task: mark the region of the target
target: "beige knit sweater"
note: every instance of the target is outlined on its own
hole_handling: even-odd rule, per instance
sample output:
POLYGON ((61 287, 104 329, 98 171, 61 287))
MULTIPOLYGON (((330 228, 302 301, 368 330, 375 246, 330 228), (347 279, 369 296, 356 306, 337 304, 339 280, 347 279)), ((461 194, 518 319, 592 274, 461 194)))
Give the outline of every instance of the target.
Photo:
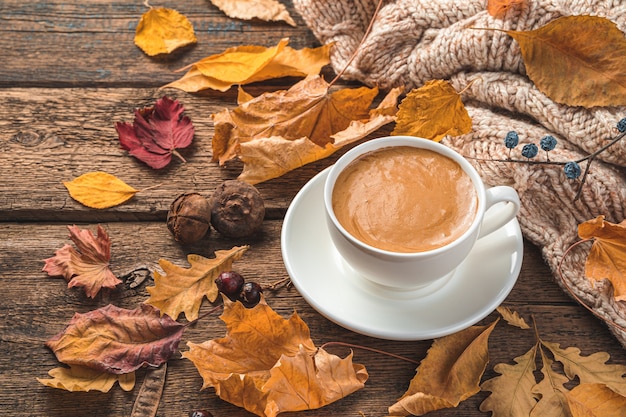
MULTIPOLYGON (((473 131, 467 135, 444 139, 443 143, 470 157, 501 160, 509 155, 503 141, 508 131, 516 130, 520 137, 519 149, 526 143, 538 143, 543 136, 552 135, 559 141, 556 149, 550 152, 550 160, 567 161, 580 158, 596 150, 617 134, 616 123, 626 115, 626 107, 588 109, 557 104, 541 93, 525 75, 525 67, 516 42, 504 33, 473 28, 497 28, 517 30, 536 29, 560 16, 575 15, 598 15, 611 20, 626 33, 626 0, 528 0, 524 6, 511 8, 504 18, 494 19, 486 11, 486 0, 385 0, 370 33, 343 77, 387 89, 394 86, 418 87, 430 79, 449 79, 459 92, 477 78, 463 98, 473 122, 473 131)), ((561 167, 504 162, 473 161, 488 185, 507 184, 513 186, 520 194, 522 206, 518 219, 525 237, 539 246, 558 283, 565 289, 569 289, 605 321, 626 328, 626 302, 614 302, 610 282, 593 285, 584 276, 584 263, 590 246, 581 246, 566 256, 559 274, 559 265, 567 248, 576 241, 578 224, 602 214, 610 222, 621 222, 626 215, 626 140, 622 140, 594 159, 579 200, 574 200, 579 182, 566 178, 561 167)), ((293 0, 296 8, 321 43, 335 42, 331 57, 334 71, 342 70, 360 43, 376 8, 377 0, 293 0)), ((626 330, 610 325, 611 330, 622 344, 626 347, 626 330)))

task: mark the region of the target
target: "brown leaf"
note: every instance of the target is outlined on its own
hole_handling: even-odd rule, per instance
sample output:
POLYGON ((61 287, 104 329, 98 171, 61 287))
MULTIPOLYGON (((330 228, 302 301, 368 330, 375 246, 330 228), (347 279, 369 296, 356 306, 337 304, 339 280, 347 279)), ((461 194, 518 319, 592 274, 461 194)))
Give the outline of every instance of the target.
POLYGON ((405 135, 421 137, 439 142, 447 135, 456 136, 469 133, 472 127, 472 121, 464 106, 460 96, 448 81, 440 80, 427 81, 421 88, 411 90, 402 101, 399 107, 396 126, 392 135, 405 135))
POLYGON ((135 372, 119 375, 106 372, 79 365, 70 365, 70 368, 54 368, 48 372, 51 379, 36 378, 40 383, 46 386, 73 392, 84 392, 93 391, 108 392, 117 381, 124 391, 128 391, 132 390, 135 384, 135 372))
POLYGON ((255 18, 267 21, 284 21, 290 25, 295 27, 296 23, 291 17, 285 6, 276 0, 211 0, 212 3, 230 17, 239 19, 250 20, 255 18))
POLYGON ((214 387, 217 395, 221 398, 260 416, 272 417, 282 412, 316 409, 346 396, 363 387, 368 376, 364 366, 352 363, 352 355, 341 359, 315 347, 310 337, 309 329, 296 312, 288 319, 283 319, 263 301, 253 308, 245 308, 241 302, 233 302, 225 298, 222 319, 226 324, 228 333, 226 337, 205 342, 201 344, 188 343, 190 350, 182 356, 191 360, 204 380, 203 388, 214 387))
POLYGON ((150 8, 150 10, 143 14, 137 26, 134 41, 136 45, 140 48, 148 55, 153 56, 161 54, 168 54, 179 48, 187 45, 196 43, 197 41, 192 24, 186 17, 175 10, 166 8, 150 8))
POLYGON ((499 306, 496 310, 498 311, 507 322, 509 324, 513 326, 518 327, 522 329, 529 329, 530 327, 520 315, 515 311, 510 310, 508 307, 503 306, 499 306))
POLYGON ((502 18, 510 8, 519 5, 526 3, 526 0, 488 0, 487 6, 487 10, 490 15, 497 18, 502 18))
POLYGON ((578 234, 581 239, 588 239, 593 238, 594 242, 586 261, 585 266, 585 275, 592 283, 608 279, 613 286, 615 299, 619 301, 626 301, 626 221, 619 224, 615 224, 605 221, 603 215, 583 223, 578 226, 578 234))
POLYGON ((533 409, 529 417, 571 417, 566 396, 567 390, 564 385, 570 380, 553 369, 553 361, 545 355, 544 350, 540 348, 540 351, 543 365, 541 371, 543 375, 543 379, 536 385, 532 388, 532 392, 539 400, 533 409))
POLYGON ((43 271, 47 272, 49 276, 63 276, 68 283, 68 288, 77 287, 82 287, 88 297, 94 298, 102 288, 115 288, 121 281, 113 274, 109 268, 111 242, 105 230, 98 224, 96 237, 87 229, 82 230, 76 226, 68 226, 70 233, 70 238, 76 246, 78 251, 70 245, 66 245, 55 252, 55 256, 45 260, 43 271))
POLYGON ((624 68, 626 61, 626 39, 623 32, 610 20, 596 16, 565 16, 554 20, 539 29, 528 31, 505 31, 519 43, 527 74, 539 90, 556 102, 572 106, 592 107, 597 106, 618 106, 626 104, 626 72, 624 68))
POLYGON ((196 319, 204 296, 212 302, 216 299, 219 291, 214 281, 221 272, 231 270, 233 262, 240 259, 250 246, 234 247, 230 250, 220 250, 215 252, 215 258, 207 258, 191 253, 187 258, 191 268, 183 268, 163 259, 159 259, 159 265, 164 272, 164 275, 155 270, 154 277, 155 286, 146 288, 150 296, 145 302, 161 310, 161 314, 166 314, 175 319, 183 312, 188 320, 192 321, 196 319))
POLYGON ((157 368, 152 368, 147 371, 143 382, 134 402, 130 417, 156 417, 165 383, 167 372, 167 362, 157 368))
POLYGON ((167 316, 161 317, 158 309, 143 303, 139 308, 132 310, 122 309, 111 305, 83 314, 75 314, 66 329, 47 341, 46 345, 53 351, 59 361, 71 365, 79 365, 114 374, 126 374, 134 371, 143 366, 158 366, 166 362, 176 350, 185 327, 167 316))
POLYGON ((567 400, 573 417, 622 417, 626 415, 626 398, 613 391, 603 384, 581 384, 576 387, 566 394, 567 400))
POLYGON ((135 195, 138 191, 111 174, 96 171, 86 173, 64 184, 73 199, 90 208, 103 209, 112 207, 124 203, 135 195))
POLYGON ((445 408, 456 407, 459 403, 480 391, 479 383, 488 362, 488 339, 498 320, 487 326, 474 326, 449 336, 435 340, 429 350, 425 359, 420 363, 407 391, 396 403, 389 408, 389 414, 394 416, 419 415, 445 408))

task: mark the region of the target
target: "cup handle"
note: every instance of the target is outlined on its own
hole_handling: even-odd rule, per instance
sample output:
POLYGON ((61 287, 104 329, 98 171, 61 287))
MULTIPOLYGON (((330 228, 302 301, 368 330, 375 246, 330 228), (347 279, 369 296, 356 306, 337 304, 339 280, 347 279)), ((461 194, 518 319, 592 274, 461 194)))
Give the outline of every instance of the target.
POLYGON ((520 200, 516 190, 508 186, 495 186, 486 190, 486 210, 478 237, 479 239, 501 228, 510 221, 515 218, 520 209, 520 200))

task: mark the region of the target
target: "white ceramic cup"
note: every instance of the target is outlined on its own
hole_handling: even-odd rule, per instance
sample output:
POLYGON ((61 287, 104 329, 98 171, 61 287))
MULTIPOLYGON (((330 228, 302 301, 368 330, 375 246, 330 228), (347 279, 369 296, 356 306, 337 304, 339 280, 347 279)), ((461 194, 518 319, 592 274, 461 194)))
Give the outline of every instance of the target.
POLYGON ((513 219, 519 211, 520 201, 517 193, 512 187, 502 186, 486 188, 477 171, 464 157, 452 149, 434 141, 410 136, 391 136, 371 140, 363 143, 346 152, 329 170, 324 186, 324 204, 328 228, 332 241, 343 260, 358 274, 377 284, 398 289, 410 289, 426 286, 451 275, 457 267, 469 254, 477 240, 499 229, 513 219), (364 243, 352 236, 340 223, 334 213, 332 204, 333 188, 338 176, 352 161, 367 153, 380 149, 395 146, 407 146, 427 149, 446 156, 458 163, 471 179, 475 189, 478 201, 476 215, 471 225, 459 238, 444 246, 428 251, 408 253, 383 250, 364 243))

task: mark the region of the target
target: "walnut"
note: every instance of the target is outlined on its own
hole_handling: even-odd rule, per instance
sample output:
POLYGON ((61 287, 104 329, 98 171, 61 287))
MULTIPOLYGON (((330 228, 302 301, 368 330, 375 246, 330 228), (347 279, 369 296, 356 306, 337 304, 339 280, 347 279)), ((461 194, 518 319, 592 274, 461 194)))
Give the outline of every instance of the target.
POLYGON ((211 211, 209 201, 204 197, 197 193, 185 193, 178 196, 173 202, 170 207, 167 218, 167 227, 173 235, 176 241, 185 244, 191 244, 197 242, 202 238, 210 231, 211 211))
POLYGON ((263 200, 258 190, 253 186, 247 183, 237 180, 227 180, 217 187, 210 200, 211 212, 211 224, 216 230, 225 236, 230 237, 242 237, 251 235, 259 229, 264 218, 265 212, 265 208, 263 200))

